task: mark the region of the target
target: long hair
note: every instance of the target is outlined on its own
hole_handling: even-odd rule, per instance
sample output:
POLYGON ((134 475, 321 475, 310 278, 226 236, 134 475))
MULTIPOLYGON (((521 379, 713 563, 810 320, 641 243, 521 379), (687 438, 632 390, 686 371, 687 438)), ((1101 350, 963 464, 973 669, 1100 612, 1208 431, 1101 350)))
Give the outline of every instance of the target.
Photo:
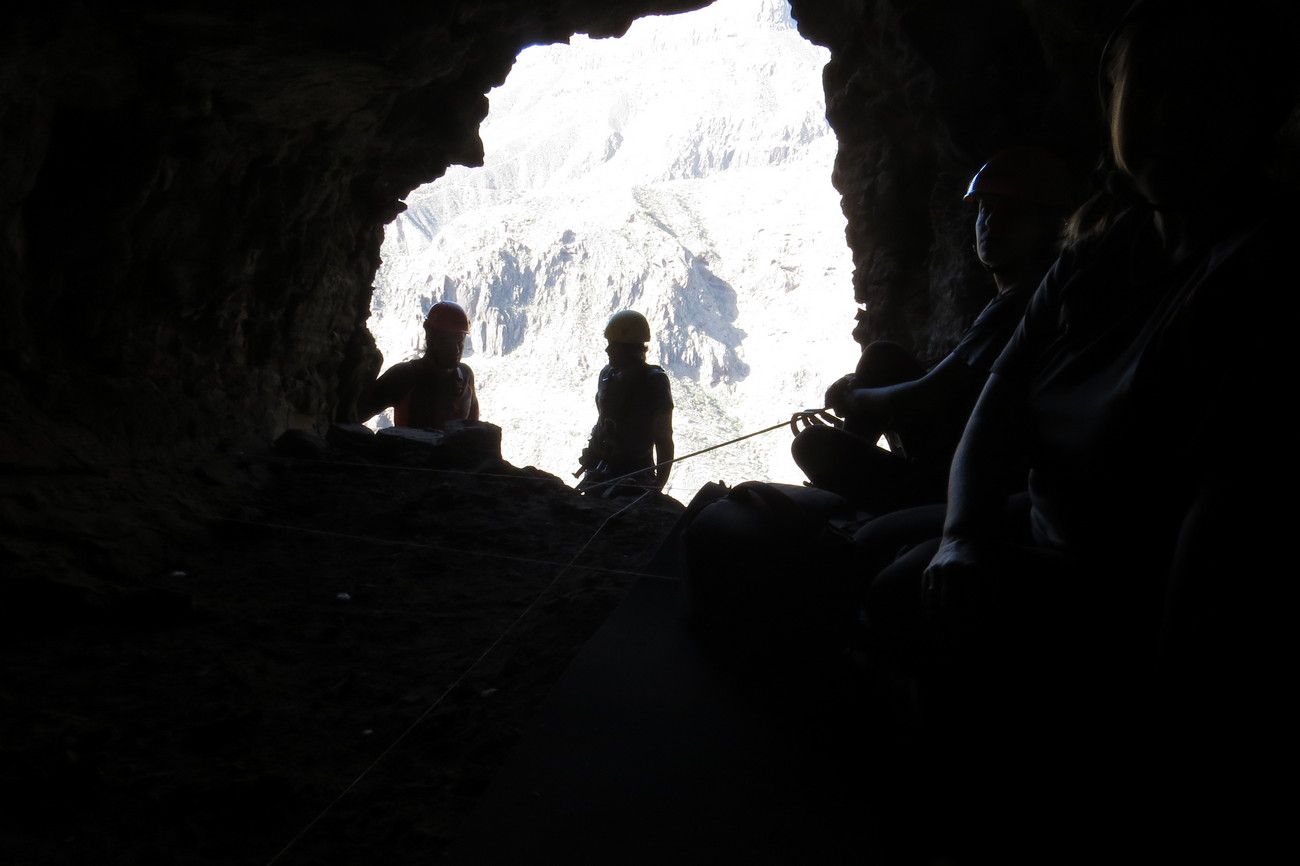
MULTIPOLYGON (((1178 118, 1197 117, 1198 127, 1188 132, 1188 142, 1207 142, 1209 154, 1227 154, 1232 164, 1231 181, 1239 186, 1264 188, 1286 182, 1300 163, 1296 156, 1295 100, 1298 79, 1293 56, 1294 16, 1278 4, 1260 0, 1239 0, 1229 14, 1205 6, 1167 0, 1138 0, 1111 33, 1099 63, 1098 90, 1107 124, 1109 146, 1097 166, 1097 192, 1067 220, 1066 243, 1072 246, 1107 231, 1118 216, 1134 208, 1156 209, 1134 187, 1124 156, 1131 100, 1139 100, 1138 112, 1158 105, 1169 108, 1178 118)), ((1208 166, 1224 176, 1223 166, 1208 166)))

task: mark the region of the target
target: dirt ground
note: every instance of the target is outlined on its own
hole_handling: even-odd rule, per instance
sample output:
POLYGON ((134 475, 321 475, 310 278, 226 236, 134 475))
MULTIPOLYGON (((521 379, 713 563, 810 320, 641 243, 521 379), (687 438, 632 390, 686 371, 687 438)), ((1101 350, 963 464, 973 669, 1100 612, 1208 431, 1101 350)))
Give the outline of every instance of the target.
POLYGON ((175 545, 171 565, 108 605, 77 603, 24 625, 20 604, 0 640, 5 669, 0 685, 0 775, 11 805, 0 812, 0 861, 11 864, 437 863, 567 663, 622 597, 653 552, 682 509, 673 499, 648 498, 609 522, 572 568, 563 568, 600 526, 630 500, 582 499, 549 475, 506 468, 514 477, 469 476, 244 455, 203 470, 225 484, 225 500, 201 541, 175 545), (514 628, 480 661, 480 657, 514 622, 514 628))

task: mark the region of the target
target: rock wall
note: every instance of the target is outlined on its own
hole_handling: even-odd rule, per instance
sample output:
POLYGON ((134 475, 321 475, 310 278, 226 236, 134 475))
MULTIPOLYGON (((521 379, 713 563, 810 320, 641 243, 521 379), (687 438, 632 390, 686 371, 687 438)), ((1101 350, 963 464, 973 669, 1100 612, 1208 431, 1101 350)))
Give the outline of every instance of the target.
POLYGON ((931 358, 944 354, 988 297, 988 280, 980 276, 973 252, 973 210, 960 200, 971 175, 988 156, 1009 145, 1040 143, 1076 163, 1082 175, 1090 169, 1102 144, 1096 81, 1097 60, 1107 33, 1128 6, 1128 0, 1103 0, 1097 3, 1026 0, 829 0, 793 0, 794 13, 804 36, 831 49, 833 58, 824 73, 828 117, 841 143, 833 180, 842 195, 855 267, 855 299, 866 304, 870 337, 896 340, 931 358))
MULTIPOLYGON (((401 209, 400 197, 454 163, 476 164, 482 157, 476 128, 488 109, 484 93, 505 78, 519 49, 530 43, 565 40, 574 31, 617 36, 638 15, 699 7, 703 0, 454 0, 395 3, 83 4, 53 0, 4 12, 0 22, 0 494, 6 525, 43 528, 42 510, 62 508, 63 494, 30 498, 56 479, 115 466, 155 466, 226 443, 263 442, 283 429, 318 427, 348 409, 378 361, 365 325, 383 225, 401 209)), ((1088 162, 1098 146, 1094 62, 1107 26, 1127 0, 793 0, 801 32, 834 54, 825 72, 828 115, 841 141, 834 181, 844 196, 857 297, 868 304, 872 336, 895 338, 933 356, 949 345, 981 301, 986 280, 971 279, 970 216, 959 203, 963 185, 984 156, 1013 141, 1040 140, 1088 162)))
POLYGON ((383 225, 402 208, 398 198, 455 162, 474 164, 482 159, 476 127, 487 111, 486 91, 503 80, 524 44, 565 39, 576 30, 616 36, 638 15, 702 5, 696 0, 563 0, 539 6, 521 1, 484 3, 320 4, 234 4, 213 12, 144 3, 102 8, 55 2, 6 20, 0 59, 2 152, 0 170, 0 366, 6 379, 6 423, 28 428, 45 415, 57 426, 87 424, 102 435, 154 444, 268 433, 327 420, 376 363, 364 326, 383 225))

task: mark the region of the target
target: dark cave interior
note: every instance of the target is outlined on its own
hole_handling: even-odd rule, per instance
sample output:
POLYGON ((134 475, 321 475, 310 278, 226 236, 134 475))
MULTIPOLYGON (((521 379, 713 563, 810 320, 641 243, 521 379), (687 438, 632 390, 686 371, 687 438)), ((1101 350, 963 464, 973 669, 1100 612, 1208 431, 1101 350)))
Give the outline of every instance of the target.
MULTIPOLYGON (((487 110, 486 90, 503 81, 521 47, 583 33, 616 36, 638 15, 679 11, 701 3, 564 3, 542 6, 469 2, 403 5, 382 10, 277 4, 272 11, 253 4, 222 8, 55 4, 7 12, 3 73, 3 160, 0 369, 8 468, 51 480, 87 469, 142 464, 141 477, 191 463, 217 448, 263 446, 286 429, 317 430, 347 413, 380 361, 365 325, 382 232, 409 190, 440 175, 449 164, 482 161, 477 127, 487 110)), ((857 300, 868 305, 870 337, 893 339, 931 358, 947 350, 983 302, 959 194, 974 168, 996 148, 1025 140, 1052 146, 1087 170, 1101 141, 1094 58, 1124 3, 794 2, 800 32, 833 52, 824 74, 827 112, 840 144, 833 182, 842 195, 857 300)), ((33 528, 63 525, 76 535, 77 511, 98 510, 84 490, 46 496, 20 481, 3 491, 7 521, 18 530, 0 542, 19 566, 33 554, 24 538, 33 528)), ((104 563, 86 565, 54 545, 39 555, 91 582, 104 563)))
MULTIPOLYGON (((319 433, 347 414, 380 362, 366 324, 384 225, 403 209, 402 196, 456 164, 480 163, 487 90, 503 81, 522 47, 587 34, 616 37, 638 16, 699 8, 702 0, 448 0, 431 3, 50 3, 8 6, 0 40, 0 560, 12 593, 3 621, 14 666, 32 673, 4 691, 11 721, 0 753, 34 794, 6 831, 18 862, 67 862, 97 851, 101 862, 263 862, 361 760, 319 756, 378 701, 391 710, 372 726, 385 735, 429 697, 414 665, 377 683, 348 671, 356 658, 386 665, 374 642, 409 648, 422 623, 456 606, 456 594, 428 601, 407 591, 429 563, 353 560, 349 568, 383 572, 368 590, 404 615, 343 623, 333 608, 338 593, 355 593, 355 573, 302 564, 308 553, 276 547, 257 533, 214 530, 216 520, 275 512, 313 517, 321 528, 383 531, 384 518, 356 523, 349 497, 387 498, 409 512, 441 498, 459 503, 467 536, 538 523, 559 526, 541 558, 558 559, 611 509, 572 505, 549 487, 511 519, 494 490, 414 480, 384 487, 365 474, 295 472, 255 460, 287 429, 319 433), (319 614, 256 659, 240 648, 293 621, 296 594, 322 593, 319 614), (168 716, 166 695, 109 707, 110 681, 168 688, 191 706, 168 716), (283 760, 315 768, 295 775, 278 770, 276 748, 299 737, 292 721, 301 714, 331 716, 283 760), (55 679, 98 698, 51 697, 55 679), (273 580, 283 585, 261 610, 250 599, 273 580), (331 675, 310 673, 298 657, 316 654, 331 675), (236 840, 214 828, 231 820, 248 824, 236 840), (145 842, 155 818, 171 827, 160 842, 145 842), (153 772, 145 755, 165 755, 170 768, 153 772), (122 718, 156 712, 157 720, 132 727, 122 718), (209 575, 200 589, 188 583, 189 572, 209 575)), ((1104 143, 1096 59, 1126 0, 791 0, 801 34, 832 52, 824 74, 827 114, 840 143, 833 181, 843 198, 855 300, 866 305, 870 337, 894 340, 930 358, 948 350, 983 303, 960 192, 988 154, 1018 142, 1048 145, 1087 173, 1104 143)), ((444 849, 506 747, 569 657, 608 612, 624 583, 574 586, 554 619, 519 638, 519 653, 492 674, 533 688, 494 728, 471 700, 502 687, 488 676, 437 729, 465 748, 425 743, 422 758, 449 766, 437 780, 403 778, 393 800, 424 796, 452 818, 401 823, 390 801, 356 807, 356 830, 336 833, 312 852, 320 862, 388 846, 376 862, 405 862, 444 849)), ((453 622, 446 666, 457 668, 497 625, 453 622)), ((664 508, 621 544, 649 546, 677 515, 664 508)), ((505 608, 539 588, 535 577, 499 590, 505 608)), ((602 562, 634 570, 645 564, 611 542, 602 562)), ((447 537, 412 516, 410 538, 447 537)))

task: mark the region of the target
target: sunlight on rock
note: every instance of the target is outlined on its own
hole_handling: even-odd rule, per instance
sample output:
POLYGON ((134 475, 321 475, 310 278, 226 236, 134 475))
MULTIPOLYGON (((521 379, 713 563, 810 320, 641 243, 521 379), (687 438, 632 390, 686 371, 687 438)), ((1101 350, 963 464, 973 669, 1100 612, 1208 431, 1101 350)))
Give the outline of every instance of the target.
MULTIPOLYGON (((798 35, 784 0, 723 0, 695 13, 642 19, 617 41, 574 36, 571 45, 534 46, 522 52, 507 82, 490 93, 491 110, 481 129, 486 154, 483 168, 458 168, 407 196, 408 210, 387 228, 370 325, 388 366, 420 352, 420 318, 437 299, 453 299, 466 308, 473 323, 465 357, 477 375, 484 418, 504 428, 503 455, 517 465, 533 464, 568 479, 593 422, 596 375, 605 362, 601 332, 609 313, 629 306, 647 314, 652 326, 649 360, 670 372, 674 392, 677 451, 683 454, 774 423, 797 409, 821 406, 824 388, 855 365, 851 269, 839 199, 829 180, 838 143, 825 119, 820 73, 830 54, 798 35)), ((675 467, 669 492, 685 500, 706 480, 759 478, 799 482, 786 433, 774 432, 675 467)))

